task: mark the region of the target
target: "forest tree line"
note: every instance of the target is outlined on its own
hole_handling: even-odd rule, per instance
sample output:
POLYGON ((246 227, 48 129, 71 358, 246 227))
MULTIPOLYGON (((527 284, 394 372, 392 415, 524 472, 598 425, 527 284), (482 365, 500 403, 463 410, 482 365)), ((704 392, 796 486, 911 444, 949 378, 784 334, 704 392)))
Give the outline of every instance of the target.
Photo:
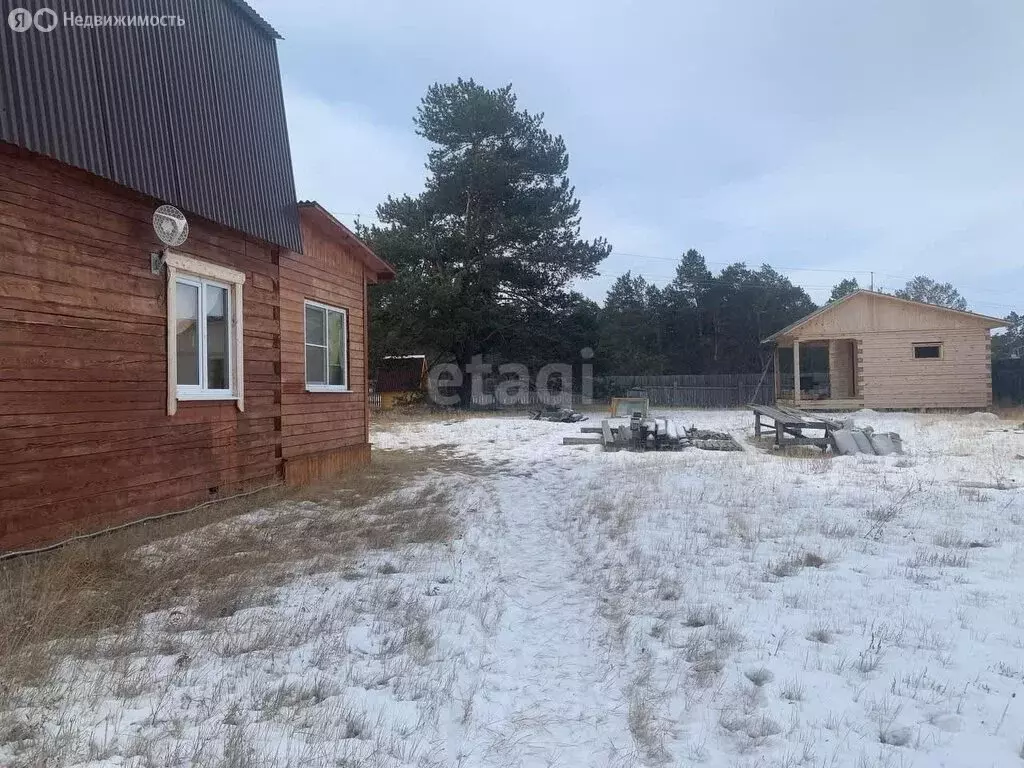
MULTIPOLYGON (((493 90, 462 79, 430 87, 413 118, 417 133, 430 142, 425 190, 415 196, 390 197, 377 208, 377 224, 357 227, 357 234, 396 268, 396 279, 371 290, 371 367, 385 355, 425 354, 430 363, 453 362, 463 367, 479 356, 491 363, 516 362, 535 370, 551 362, 592 363, 595 373, 638 375, 761 372, 771 354, 762 339, 818 308, 805 291, 767 264, 754 268, 736 262, 713 274, 701 253, 691 249, 681 255, 672 281, 660 287, 629 271, 615 280, 601 305, 573 289, 574 283, 594 277, 612 248, 604 238, 582 239, 579 202, 568 177, 568 152, 562 139, 543 128, 543 115, 519 110, 510 85, 493 90)), ((919 275, 894 294, 964 310, 968 304, 953 286, 919 275)), ((1010 332, 993 340, 996 356, 1019 356, 1024 338, 1024 320, 1012 312, 1010 332)), ((853 277, 836 284, 830 302, 860 287, 853 277)))

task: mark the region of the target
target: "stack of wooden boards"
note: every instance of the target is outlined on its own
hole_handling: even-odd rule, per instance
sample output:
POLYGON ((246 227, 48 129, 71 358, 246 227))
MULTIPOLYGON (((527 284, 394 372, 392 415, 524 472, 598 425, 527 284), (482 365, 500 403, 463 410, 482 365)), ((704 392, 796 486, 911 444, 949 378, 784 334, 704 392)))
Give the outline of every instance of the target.
POLYGON ((740 451, 744 449, 728 433, 693 428, 687 429, 668 419, 643 416, 629 418, 611 418, 603 419, 600 427, 583 427, 580 432, 593 436, 563 438, 563 445, 601 445, 606 451, 629 450, 637 451, 656 450, 680 450, 690 446, 706 450, 740 451))

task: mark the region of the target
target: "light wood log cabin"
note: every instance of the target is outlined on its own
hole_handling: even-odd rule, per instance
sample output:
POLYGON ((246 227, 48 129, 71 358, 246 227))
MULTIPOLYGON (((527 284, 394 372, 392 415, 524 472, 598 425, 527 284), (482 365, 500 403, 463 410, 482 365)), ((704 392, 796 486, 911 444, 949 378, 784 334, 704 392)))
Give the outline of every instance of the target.
POLYGON ((778 403, 808 409, 988 408, 992 403, 990 330, 1008 325, 999 318, 961 311, 860 289, 816 311, 763 340, 774 345, 774 389, 778 403))

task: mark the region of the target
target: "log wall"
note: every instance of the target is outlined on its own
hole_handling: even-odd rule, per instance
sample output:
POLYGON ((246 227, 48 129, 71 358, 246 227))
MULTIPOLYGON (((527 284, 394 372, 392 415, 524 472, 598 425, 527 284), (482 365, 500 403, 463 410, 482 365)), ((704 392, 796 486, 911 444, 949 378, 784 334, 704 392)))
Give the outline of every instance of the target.
POLYGON ((233 402, 179 402, 176 416, 167 416, 166 277, 150 270, 150 253, 162 249, 151 228, 152 211, 158 202, 86 173, 0 143, 0 549, 15 548, 179 508, 281 481, 280 335, 277 248, 218 225, 190 217, 191 237, 177 252, 246 272, 244 316, 245 412, 240 414, 233 402))
POLYGON ((366 333, 366 276, 364 264, 315 211, 300 207, 300 222, 304 246, 302 254, 283 252, 280 264, 281 298, 282 446, 287 482, 298 484, 320 479, 369 460, 369 413, 367 396, 366 333), (348 318, 348 392, 309 392, 305 387, 304 304, 307 300, 346 310, 348 318))
POLYGON ((990 338, 988 328, 941 329, 866 334, 859 340, 864 406, 870 408, 987 408, 992 402, 990 338), (937 342, 942 344, 942 359, 914 359, 913 344, 937 342))

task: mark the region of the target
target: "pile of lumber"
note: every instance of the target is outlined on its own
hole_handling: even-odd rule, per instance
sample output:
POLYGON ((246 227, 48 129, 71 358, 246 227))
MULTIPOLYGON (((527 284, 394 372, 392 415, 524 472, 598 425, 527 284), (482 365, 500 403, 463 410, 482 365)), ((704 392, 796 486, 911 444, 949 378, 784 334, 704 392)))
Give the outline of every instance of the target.
POLYGON ((531 414, 531 419, 565 423, 574 423, 588 419, 585 415, 570 408, 551 406, 546 407, 531 414))
POLYGON ((760 438, 763 431, 774 432, 774 446, 780 448, 795 445, 813 445, 825 450, 832 450, 841 455, 861 453, 873 455, 884 455, 903 452, 902 441, 899 434, 894 432, 876 432, 870 427, 857 428, 849 418, 842 421, 781 406, 752 405, 755 418, 755 437, 760 438))
POLYGON ((682 427, 670 419, 648 417, 638 413, 629 418, 615 418, 603 419, 600 427, 582 427, 581 432, 587 436, 579 437, 572 436, 563 438, 563 445, 601 445, 606 451, 629 450, 633 451, 662 450, 681 450, 690 446, 705 450, 742 451, 740 444, 728 433, 682 427))

